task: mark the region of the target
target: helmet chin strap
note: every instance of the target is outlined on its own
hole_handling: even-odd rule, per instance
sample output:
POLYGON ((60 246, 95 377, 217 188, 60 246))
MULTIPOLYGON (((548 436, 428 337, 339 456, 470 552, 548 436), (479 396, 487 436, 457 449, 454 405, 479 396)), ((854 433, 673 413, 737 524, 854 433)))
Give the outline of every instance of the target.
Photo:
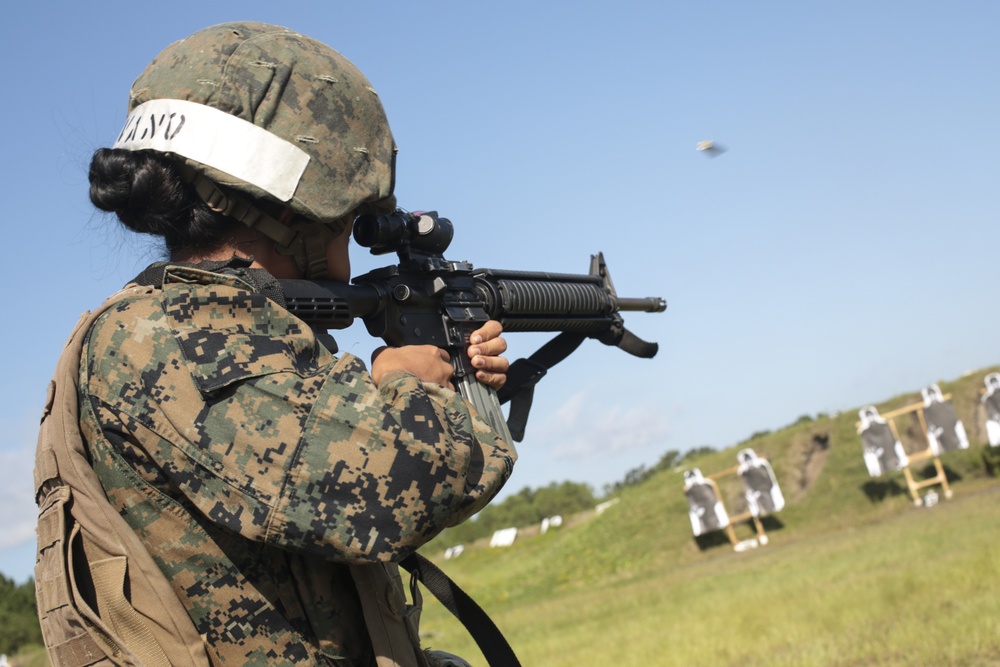
POLYGON ((319 279, 327 276, 326 247, 329 241, 336 237, 337 233, 327 225, 301 219, 291 224, 285 224, 253 204, 249 200, 231 192, 222 190, 216 183, 192 171, 184 175, 200 197, 210 209, 237 220, 248 227, 256 230, 275 242, 275 249, 282 254, 292 256, 307 279, 319 279))

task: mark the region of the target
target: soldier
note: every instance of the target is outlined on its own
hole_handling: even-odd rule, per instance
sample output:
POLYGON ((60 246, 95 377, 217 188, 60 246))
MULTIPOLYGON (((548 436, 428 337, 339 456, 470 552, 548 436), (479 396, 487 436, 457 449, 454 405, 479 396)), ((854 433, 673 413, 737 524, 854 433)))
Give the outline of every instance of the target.
MULTIPOLYGON (((135 232, 163 237, 169 259, 152 265, 135 280, 147 293, 120 301, 98 319, 85 340, 79 377, 80 429, 107 498, 144 542, 202 636, 212 663, 378 665, 465 664, 418 647, 415 611, 406 612, 395 564, 447 527, 469 518, 492 499, 510 475, 517 454, 453 389, 448 354, 428 345, 379 350, 369 370, 351 354, 333 355, 303 323, 285 311, 274 278, 349 278, 348 240, 355 215, 392 211, 396 147, 377 94, 363 75, 339 53, 310 38, 270 24, 232 23, 207 28, 166 48, 132 84, 127 123, 113 147, 96 150, 90 167, 91 201, 135 232), (404 619, 412 652, 385 662, 372 626, 404 619)), ((508 365, 499 323, 490 322, 472 336, 469 352, 479 380, 496 389, 503 385, 508 365)))

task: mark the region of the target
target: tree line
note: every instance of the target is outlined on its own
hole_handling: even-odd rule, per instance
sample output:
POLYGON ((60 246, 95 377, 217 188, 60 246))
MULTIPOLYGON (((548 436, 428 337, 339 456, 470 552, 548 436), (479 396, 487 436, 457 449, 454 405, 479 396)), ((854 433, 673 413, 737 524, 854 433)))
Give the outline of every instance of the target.
POLYGON ((466 544, 490 536, 497 530, 512 527, 521 528, 538 524, 545 518, 572 514, 593 508, 596 503, 593 489, 588 484, 565 481, 552 483, 545 487, 533 489, 527 487, 496 504, 490 504, 472 519, 454 527, 446 529, 435 541, 436 546, 443 548, 457 544, 466 544))
POLYGON ((0 646, 0 654, 13 655, 21 648, 27 645, 42 645, 42 640, 36 606, 34 581, 30 579, 25 583, 19 586, 12 580, 0 573, 0 646))
POLYGON ((655 474, 675 468, 686 461, 714 451, 713 447, 705 445, 691 449, 682 454, 675 450, 669 450, 663 454, 656 464, 649 467, 641 465, 628 471, 623 479, 619 481, 604 487, 604 496, 608 497, 620 492, 627 487, 640 484, 655 474))
POLYGON ((648 467, 643 465, 628 471, 622 480, 605 486, 600 498, 588 484, 568 481, 552 483, 544 487, 533 489, 527 487, 497 503, 491 503, 472 519, 458 526, 446 529, 431 545, 430 549, 442 549, 459 544, 467 544, 491 536, 495 531, 511 527, 522 528, 539 524, 543 519, 555 516, 566 516, 592 509, 602 500, 621 492, 624 488, 642 483, 656 473, 674 468, 689 459, 715 450, 709 446, 701 446, 684 453, 673 450, 667 451, 654 466, 648 467))

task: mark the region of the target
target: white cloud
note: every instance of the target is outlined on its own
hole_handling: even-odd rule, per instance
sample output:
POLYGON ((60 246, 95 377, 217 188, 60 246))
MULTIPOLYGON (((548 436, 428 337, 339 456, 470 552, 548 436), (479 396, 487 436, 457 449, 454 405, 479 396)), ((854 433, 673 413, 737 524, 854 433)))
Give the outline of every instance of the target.
POLYGON ((565 401, 544 423, 539 430, 539 438, 551 446, 554 459, 570 459, 597 460, 612 457, 624 451, 639 449, 663 442, 669 431, 668 420, 661 405, 650 403, 624 406, 599 404, 593 398, 590 391, 585 389, 578 392, 565 401))

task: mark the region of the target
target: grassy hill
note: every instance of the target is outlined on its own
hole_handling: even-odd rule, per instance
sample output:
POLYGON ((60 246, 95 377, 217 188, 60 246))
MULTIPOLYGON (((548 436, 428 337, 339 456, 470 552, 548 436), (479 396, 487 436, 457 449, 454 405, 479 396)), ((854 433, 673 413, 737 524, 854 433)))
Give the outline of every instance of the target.
MULTIPOLYGON (((862 459, 856 409, 834 416, 810 419, 683 463, 709 474, 735 465, 735 452, 748 445, 771 462, 787 501, 785 509, 765 523, 770 544, 744 553, 735 553, 724 538, 699 544, 692 538, 682 486, 682 469, 662 472, 619 494, 619 502, 600 515, 580 515, 561 529, 519 539, 511 549, 492 549, 472 544, 460 558, 437 562, 498 621, 525 665, 839 664, 850 665, 1000 664, 1000 480, 993 476, 1000 465, 1000 451, 988 447, 978 400, 984 377, 993 367, 938 386, 950 397, 969 434, 971 449, 942 456, 954 497, 931 508, 914 507, 901 472, 870 479, 862 459)), ((432 599, 427 599, 423 618, 428 644, 451 650, 484 663, 463 629, 432 599)), ((897 422, 905 447, 916 452, 920 427, 916 420, 897 422)), ((919 390, 875 404, 882 413, 920 401, 919 390)), ((722 488, 731 514, 742 510, 735 482, 722 488)), ((740 539, 753 536, 749 523, 735 528, 740 539)), ((925 473, 921 463, 912 470, 917 479, 925 473)))

